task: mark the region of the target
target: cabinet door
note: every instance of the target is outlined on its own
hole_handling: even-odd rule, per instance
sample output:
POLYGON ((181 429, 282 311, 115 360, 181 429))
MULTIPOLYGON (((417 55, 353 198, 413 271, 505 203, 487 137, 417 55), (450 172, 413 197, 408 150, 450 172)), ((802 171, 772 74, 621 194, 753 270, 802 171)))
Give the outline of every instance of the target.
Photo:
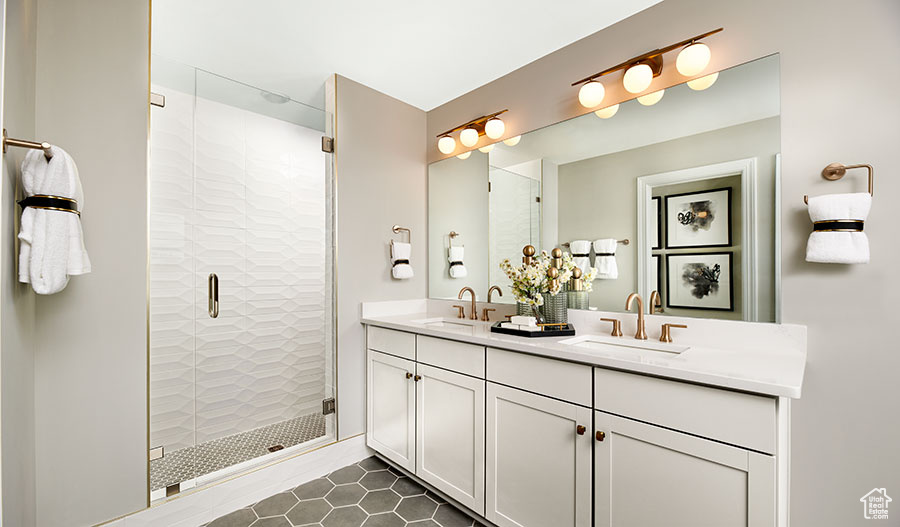
POLYGON ((487 384, 486 518, 501 527, 588 527, 591 523, 591 410, 583 407, 492 383, 487 384))
POLYGON ((600 412, 595 412, 595 526, 600 527, 640 527, 662 525, 669 527, 732 527, 770 527, 775 525, 775 468, 774 457, 600 412))
POLYGON ((418 381, 416 385, 417 398, 416 441, 416 475, 479 514, 484 514, 485 381, 418 363, 417 367, 418 381))
POLYGON ((405 469, 413 472, 415 464, 415 385, 413 378, 415 367, 414 362, 371 350, 367 351, 367 445, 405 469))

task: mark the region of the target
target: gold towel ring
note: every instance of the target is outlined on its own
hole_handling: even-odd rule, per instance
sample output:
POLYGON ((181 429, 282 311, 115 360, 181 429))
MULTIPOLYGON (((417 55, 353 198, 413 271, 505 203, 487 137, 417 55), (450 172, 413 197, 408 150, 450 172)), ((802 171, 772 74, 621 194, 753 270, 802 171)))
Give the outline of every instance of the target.
MULTIPOLYGON (((868 191, 871 196, 874 196, 874 168, 868 164, 843 165, 842 163, 831 163, 822 170, 822 177, 827 180, 832 181, 836 181, 841 179, 845 175, 847 170, 859 168, 866 168, 868 172, 868 191)), ((808 205, 808 195, 804 195, 804 203, 808 205)))

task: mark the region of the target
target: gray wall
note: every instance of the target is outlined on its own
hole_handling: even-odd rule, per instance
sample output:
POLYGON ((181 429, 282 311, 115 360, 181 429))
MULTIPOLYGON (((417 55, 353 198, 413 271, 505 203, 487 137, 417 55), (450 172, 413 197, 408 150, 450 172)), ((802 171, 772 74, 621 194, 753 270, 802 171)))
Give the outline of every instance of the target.
POLYGON ((338 375, 337 397, 339 435, 344 438, 365 432, 365 336, 360 320, 360 302, 368 301, 424 298, 427 293, 426 209, 425 112, 341 76, 336 77, 335 179, 337 183, 338 243, 337 255, 338 339, 337 365, 338 375), (413 279, 400 281, 391 279, 389 243, 394 236, 390 229, 395 223, 411 229, 412 250, 411 261, 415 274, 413 279))
MULTIPOLYGON (((900 69, 884 66, 900 62, 900 1, 876 0, 853 4, 838 0, 723 2, 715 0, 667 0, 428 112, 428 159, 440 159, 433 137, 468 116, 506 107, 507 135, 515 135, 588 112, 578 106, 576 89, 568 83, 635 55, 720 26, 726 30, 709 40, 713 55, 710 70, 719 70, 780 51, 781 55, 782 216, 783 321, 809 327, 809 353, 802 398, 792 405, 792 527, 868 525, 861 515, 859 498, 876 486, 900 490, 900 423, 892 417, 900 414, 900 355, 889 331, 898 319, 894 305, 900 293, 896 264, 899 258, 892 203, 900 193, 900 178, 891 176, 900 164, 899 98, 884 95, 900 82, 900 69), (804 261, 806 240, 811 227, 802 195, 866 190, 865 176, 856 173, 835 184, 818 176, 825 165, 834 161, 874 164, 877 174, 875 201, 866 226, 872 250, 871 264, 854 266, 811 264, 804 261), (839 27, 853 32, 853 38, 837 38, 827 28, 839 27), (862 72, 877 71, 877 82, 862 72)), ((665 87, 680 81, 670 62, 655 86, 665 87)), ((610 105, 625 96, 619 84, 606 83, 610 105)))
POLYGON ((472 286, 481 300, 487 294, 490 272, 489 223, 488 155, 475 150, 467 160, 453 158, 428 166, 428 263, 429 285, 428 296, 433 298, 456 299, 461 288, 465 286, 472 286), (448 248, 450 230, 461 234, 452 243, 465 246, 465 263, 468 275, 461 279, 451 278, 449 274, 448 248))
MULTIPOLYGON (((17 228, 18 208, 15 203, 19 168, 25 153, 22 149, 11 148, 3 157, 2 185, 0 189, 0 267, 0 399, 0 438, 2 467, 2 524, 9 526, 34 526, 35 504, 34 395, 34 350, 35 296, 30 287, 17 282, 17 228)), ((34 0, 6 0, 5 57, 3 87, 3 124, 12 137, 28 139, 34 137, 34 94, 36 39, 36 8, 34 0)))
MULTIPOLYGON (((758 268, 760 277, 771 277, 774 272, 774 183, 775 159, 780 143, 779 118, 775 117, 571 163, 559 166, 559 237, 563 241, 604 237, 625 238, 637 242, 636 181, 637 177, 753 157, 757 159, 759 233, 758 238, 758 268)), ((637 290, 637 243, 620 245, 617 250, 618 280, 595 280, 590 304, 603 310, 622 311, 627 294, 637 290)), ((735 286, 735 312, 725 312, 689 310, 672 310, 672 315, 741 319, 741 296, 735 286)), ((760 320, 774 321, 774 284, 769 279, 760 281, 766 287, 760 294, 760 320)), ((684 184, 654 189, 653 196, 720 187, 719 183, 699 182, 691 186, 684 184)), ((732 195, 733 217, 740 218, 740 189, 732 195)), ((740 246, 740 223, 736 218, 733 224, 733 245, 740 246)), ((740 285, 740 250, 735 252, 735 284, 740 285)))
POLYGON ((91 524, 143 508, 147 503, 147 244, 146 236, 149 25, 149 3, 143 0, 94 0, 90 2, 38 0, 35 137, 62 146, 76 159, 85 193, 82 221, 94 272, 73 278, 64 292, 36 299, 35 375, 36 524, 42 526, 70 526, 91 524))

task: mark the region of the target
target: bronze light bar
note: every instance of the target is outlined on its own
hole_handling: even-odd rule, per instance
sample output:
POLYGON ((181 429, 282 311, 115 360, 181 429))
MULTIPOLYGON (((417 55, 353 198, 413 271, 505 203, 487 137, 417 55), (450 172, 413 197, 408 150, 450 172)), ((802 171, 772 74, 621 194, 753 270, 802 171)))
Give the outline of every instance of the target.
POLYGON ((652 68, 654 78, 662 72, 662 55, 668 52, 696 42, 711 35, 721 32, 724 28, 718 28, 668 46, 651 51, 627 60, 617 65, 572 83, 572 87, 588 82, 597 78, 617 71, 626 69, 631 66, 641 63, 646 63, 652 68))
POLYGON ((503 109, 503 110, 476 118, 454 128, 439 134, 435 137, 443 137, 466 128, 471 127, 478 131, 479 136, 485 135, 485 126, 487 121, 495 117, 508 111, 508 109, 503 109))

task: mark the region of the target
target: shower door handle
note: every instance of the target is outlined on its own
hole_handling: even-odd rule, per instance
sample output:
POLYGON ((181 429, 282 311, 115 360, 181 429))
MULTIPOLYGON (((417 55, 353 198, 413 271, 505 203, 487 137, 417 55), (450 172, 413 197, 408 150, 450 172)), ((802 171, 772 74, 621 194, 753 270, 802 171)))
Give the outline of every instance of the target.
POLYGON ((211 318, 217 318, 219 313, 218 286, 218 276, 214 273, 210 273, 208 277, 208 313, 211 318))

